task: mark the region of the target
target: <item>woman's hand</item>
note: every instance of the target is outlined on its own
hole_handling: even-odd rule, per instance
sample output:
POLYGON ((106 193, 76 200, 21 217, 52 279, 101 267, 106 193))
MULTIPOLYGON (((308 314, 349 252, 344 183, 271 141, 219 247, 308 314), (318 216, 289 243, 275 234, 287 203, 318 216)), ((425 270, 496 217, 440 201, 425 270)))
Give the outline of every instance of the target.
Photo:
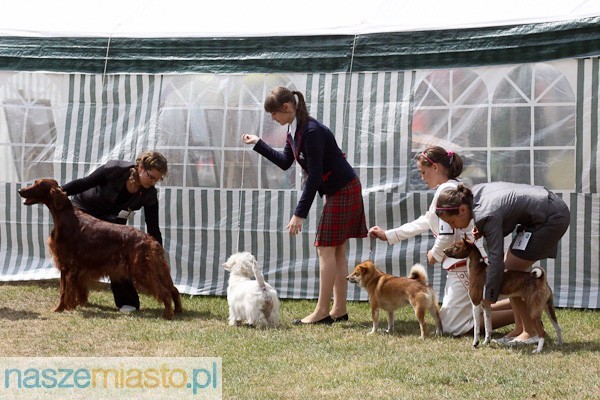
POLYGON ((484 236, 479 232, 477 227, 475 225, 472 230, 472 233, 474 237, 474 240, 477 240, 484 236))
POLYGON ((374 237, 379 239, 383 241, 387 241, 387 237, 384 230, 378 226, 374 226, 370 228, 368 233, 370 237, 374 237))
POLYGON ((243 143, 248 144, 255 144, 258 142, 259 138, 259 137, 255 135, 245 134, 243 136, 242 134, 242 139, 243 143))
POLYGON ((435 257, 433 255, 433 251, 431 250, 429 250, 427 254, 427 259, 429 264, 434 265, 437 261, 435 257))
POLYGON ((294 215, 290 220, 287 226, 286 227, 289 231, 289 233, 293 236, 301 232, 303 221, 303 219, 294 215))

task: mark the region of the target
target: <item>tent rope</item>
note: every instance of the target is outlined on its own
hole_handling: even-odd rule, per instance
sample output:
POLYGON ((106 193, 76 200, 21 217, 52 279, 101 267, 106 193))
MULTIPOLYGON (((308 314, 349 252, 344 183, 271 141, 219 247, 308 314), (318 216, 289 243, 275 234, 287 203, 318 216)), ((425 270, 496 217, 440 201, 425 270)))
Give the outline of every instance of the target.
POLYGON ((108 38, 107 47, 106 51, 105 56, 104 68, 102 78, 102 85, 104 88, 106 74, 107 70, 108 60, 109 52, 112 36, 112 31, 108 38))

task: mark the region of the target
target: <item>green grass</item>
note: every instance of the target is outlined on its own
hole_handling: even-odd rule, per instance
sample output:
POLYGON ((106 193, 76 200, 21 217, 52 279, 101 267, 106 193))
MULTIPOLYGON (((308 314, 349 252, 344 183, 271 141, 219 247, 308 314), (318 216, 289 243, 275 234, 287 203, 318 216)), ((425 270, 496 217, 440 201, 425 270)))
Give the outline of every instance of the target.
MULTIPOLYGON (((98 284, 91 292, 89 305, 70 312, 56 313, 50 311, 58 302, 58 281, 5 283, 0 286, 0 322, 0 351, 3 356, 84 356, 222 357, 223 397, 229 399, 592 399, 600 398, 600 311, 560 309, 557 316, 563 328, 564 344, 560 349, 554 342, 555 334, 549 321, 545 319, 549 337, 543 352, 538 355, 530 354, 534 347, 502 348, 494 345, 476 349, 471 348, 472 337, 453 338, 432 336, 433 320, 428 316, 429 335, 424 341, 418 338, 419 327, 410 307, 397 312, 396 330, 393 334, 366 335, 371 326, 369 304, 362 302, 349 303, 350 321, 329 326, 292 326, 290 320, 307 315, 315 305, 314 301, 282 301, 281 325, 279 329, 261 330, 245 327, 228 327, 226 298, 183 295, 184 314, 171 321, 162 320, 162 307, 152 298, 142 296, 142 311, 128 316, 114 311, 112 295, 105 285, 98 284)), ((498 338, 511 328, 507 327, 494 332, 498 338)))

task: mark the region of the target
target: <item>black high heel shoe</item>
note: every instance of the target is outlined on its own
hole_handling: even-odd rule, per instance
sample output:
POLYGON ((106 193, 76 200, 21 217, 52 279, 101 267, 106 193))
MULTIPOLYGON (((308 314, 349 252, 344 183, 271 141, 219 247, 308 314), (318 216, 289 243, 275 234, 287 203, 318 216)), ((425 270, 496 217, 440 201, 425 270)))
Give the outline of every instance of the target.
POLYGON ((334 319, 329 315, 327 315, 327 316, 319 320, 311 322, 304 322, 300 319, 293 320, 292 323, 294 325, 315 325, 319 324, 330 325, 334 322, 334 319))
POLYGON ((347 313, 343 315, 338 317, 331 317, 334 324, 336 322, 348 321, 349 319, 348 315, 347 313))

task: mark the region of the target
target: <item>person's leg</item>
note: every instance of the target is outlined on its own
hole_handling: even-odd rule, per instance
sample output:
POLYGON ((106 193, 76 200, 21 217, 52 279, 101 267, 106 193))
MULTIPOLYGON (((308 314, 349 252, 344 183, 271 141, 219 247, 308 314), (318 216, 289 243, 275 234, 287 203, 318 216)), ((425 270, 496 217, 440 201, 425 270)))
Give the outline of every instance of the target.
POLYGON ((492 305, 492 328, 495 329, 511 324, 515 322, 514 312, 511 306, 510 299, 504 299, 498 301, 492 305))
MULTIPOLYGON (((508 336, 514 337, 518 340, 525 340, 537 335, 536 323, 531 318, 527 306, 521 298, 514 297, 510 299, 512 308, 514 312, 515 328, 508 336)), ((506 255, 505 260, 505 268, 508 270, 527 271, 536 261, 522 259, 515 256, 509 250, 506 255)))
POLYGON ((138 311, 140 307, 140 303, 139 296, 133 284, 130 280, 125 279, 120 281, 115 282, 111 281, 110 285, 114 298, 116 307, 119 309, 126 305, 134 307, 138 311))
POLYGON ((346 253, 346 241, 342 244, 335 247, 335 274, 336 272, 333 289, 333 305, 330 314, 334 319, 341 317, 347 314, 346 304, 348 283, 346 279, 348 273, 348 269, 346 253))
POLYGON ((321 320, 329 315, 329 309, 331 302, 331 298, 337 274, 336 263, 336 246, 318 246, 317 250, 319 257, 319 297, 314 311, 310 314, 301 320, 304 323, 309 323, 321 320))

